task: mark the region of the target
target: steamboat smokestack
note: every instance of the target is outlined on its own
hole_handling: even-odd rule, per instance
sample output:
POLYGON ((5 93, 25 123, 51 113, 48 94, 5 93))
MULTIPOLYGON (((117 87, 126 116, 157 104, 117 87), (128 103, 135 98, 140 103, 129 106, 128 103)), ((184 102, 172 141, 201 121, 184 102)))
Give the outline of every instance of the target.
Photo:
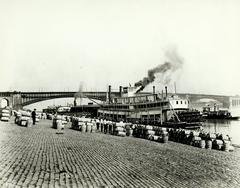
POLYGON ((109 103, 111 103, 111 85, 109 85, 108 94, 109 103))
POLYGON ((175 95, 177 93, 176 88, 176 82, 174 82, 174 83, 175 95))
POLYGON ((121 98, 122 96, 122 86, 119 86, 119 94, 121 98))
POLYGON ((155 86, 153 86, 153 94, 155 94, 155 86))
POLYGON ((167 100, 167 94, 168 96, 167 90, 167 86, 165 86, 166 98, 167 100))

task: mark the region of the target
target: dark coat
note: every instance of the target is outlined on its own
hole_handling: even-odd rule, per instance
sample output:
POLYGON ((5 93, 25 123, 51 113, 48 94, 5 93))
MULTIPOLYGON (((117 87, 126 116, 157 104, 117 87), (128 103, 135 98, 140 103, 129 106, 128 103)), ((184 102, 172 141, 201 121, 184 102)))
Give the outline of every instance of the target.
POLYGON ((36 118, 36 112, 34 110, 31 115, 32 115, 32 118, 36 118))

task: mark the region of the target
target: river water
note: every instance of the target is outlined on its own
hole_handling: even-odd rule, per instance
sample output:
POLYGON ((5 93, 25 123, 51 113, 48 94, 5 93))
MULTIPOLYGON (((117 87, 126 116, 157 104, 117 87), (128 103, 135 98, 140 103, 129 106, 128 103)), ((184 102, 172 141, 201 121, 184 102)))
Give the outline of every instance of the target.
POLYGON ((213 133, 221 133, 227 135, 229 135, 232 139, 232 143, 240 146, 240 120, 207 120, 207 121, 203 123, 203 129, 208 132, 213 133))

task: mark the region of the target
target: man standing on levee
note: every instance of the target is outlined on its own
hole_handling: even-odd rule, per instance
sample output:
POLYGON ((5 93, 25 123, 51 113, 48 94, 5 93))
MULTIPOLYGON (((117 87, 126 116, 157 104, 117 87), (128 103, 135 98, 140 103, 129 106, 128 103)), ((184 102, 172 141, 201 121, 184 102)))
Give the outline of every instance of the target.
POLYGON ((35 108, 33 112, 32 110, 32 113, 33 125, 35 125, 36 119, 36 110, 35 108))

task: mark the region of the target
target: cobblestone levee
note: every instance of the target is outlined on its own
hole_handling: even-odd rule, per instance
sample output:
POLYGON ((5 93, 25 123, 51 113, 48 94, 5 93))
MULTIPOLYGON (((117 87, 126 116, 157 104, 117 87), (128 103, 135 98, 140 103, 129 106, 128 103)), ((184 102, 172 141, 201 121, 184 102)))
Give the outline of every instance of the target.
POLYGON ((51 121, 47 120, 41 120, 37 126, 29 128, 16 126, 11 119, 10 123, 0 122, 0 187, 142 187, 178 187, 182 188, 191 187, 232 187, 240 187, 240 148, 231 153, 220 151, 202 149, 190 146, 172 142, 163 144, 133 137, 120 137, 98 133, 83 133, 70 129, 69 126, 64 130, 64 134, 56 134, 56 130, 51 128, 51 121))

